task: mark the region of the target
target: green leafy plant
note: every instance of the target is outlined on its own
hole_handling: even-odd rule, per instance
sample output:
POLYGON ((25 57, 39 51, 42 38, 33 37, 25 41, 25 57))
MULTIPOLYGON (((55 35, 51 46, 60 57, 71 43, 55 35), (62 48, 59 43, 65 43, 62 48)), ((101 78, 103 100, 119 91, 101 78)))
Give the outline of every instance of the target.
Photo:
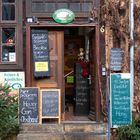
POLYGON ((118 128, 117 129, 117 139, 120 140, 140 140, 140 118, 136 119, 131 123, 133 124, 126 126, 122 126, 118 128))
POLYGON ((0 138, 2 139, 6 139, 6 137, 12 136, 17 134, 20 130, 20 127, 18 119, 18 100, 17 93, 13 91, 11 91, 11 87, 6 83, 2 84, 0 84, 0 138))

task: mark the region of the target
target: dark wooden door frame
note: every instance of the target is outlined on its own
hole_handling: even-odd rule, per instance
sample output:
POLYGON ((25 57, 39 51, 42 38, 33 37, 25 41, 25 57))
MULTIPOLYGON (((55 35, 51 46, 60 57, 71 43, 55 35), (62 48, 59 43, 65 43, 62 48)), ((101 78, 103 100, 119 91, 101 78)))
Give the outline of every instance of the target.
POLYGON ((101 121, 101 89, 100 85, 101 87, 100 83, 101 85, 100 80, 101 80, 100 69, 100 53, 99 38, 99 25, 95 27, 95 31, 96 43, 96 47, 95 45, 96 49, 96 53, 95 51, 96 55, 96 61, 97 59, 96 64, 96 78, 94 78, 99 80, 96 81, 95 90, 96 100, 95 107, 96 113, 95 111, 96 115, 96 121, 99 121, 97 122, 101 121))
POLYGON ((31 54, 30 56, 31 52, 31 48, 30 47, 31 43, 30 45, 31 40, 30 42, 31 38, 30 34, 31 28, 28 24, 26 27, 26 62, 25 60, 26 66, 25 79, 26 83, 25 81, 27 87, 30 87, 31 85, 31 71, 32 73, 31 68, 31 64, 32 66, 31 61, 31 54))
MULTIPOLYGON (((96 43, 95 48, 96 46, 96 53, 95 51, 96 57, 96 61, 97 59, 96 66, 96 79, 99 79, 96 81, 95 90, 95 98, 96 102, 95 103, 95 107, 96 121, 101 121, 101 97, 100 80, 101 77, 100 72, 100 55, 99 38, 99 25, 97 24, 93 24, 77 25, 72 24, 70 25, 52 25, 48 24, 50 25, 44 24, 46 25, 42 24, 44 25, 39 25, 39 27, 52 27, 56 28, 58 27, 62 27, 66 26, 67 27, 95 27, 95 33, 96 43)), ((38 25, 36 24, 34 25, 26 24, 26 73, 25 71, 26 77, 26 86, 30 87, 31 85, 31 58, 30 53, 31 55, 30 43, 31 35, 30 37, 30 32, 31 26, 34 27, 38 27, 38 25)))

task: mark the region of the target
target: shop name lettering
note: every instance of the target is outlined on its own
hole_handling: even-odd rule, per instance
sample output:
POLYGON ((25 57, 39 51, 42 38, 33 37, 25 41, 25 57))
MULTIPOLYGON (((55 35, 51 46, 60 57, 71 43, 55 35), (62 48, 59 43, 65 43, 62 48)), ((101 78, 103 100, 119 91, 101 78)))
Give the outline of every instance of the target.
POLYGON ((8 81, 23 81, 23 79, 21 78, 6 78, 3 80, 8 81))
POLYGON ((18 73, 14 74, 7 73, 9 74, 5 73, 4 75, 5 79, 3 80, 8 81, 23 81, 23 79, 19 77, 20 75, 18 73))

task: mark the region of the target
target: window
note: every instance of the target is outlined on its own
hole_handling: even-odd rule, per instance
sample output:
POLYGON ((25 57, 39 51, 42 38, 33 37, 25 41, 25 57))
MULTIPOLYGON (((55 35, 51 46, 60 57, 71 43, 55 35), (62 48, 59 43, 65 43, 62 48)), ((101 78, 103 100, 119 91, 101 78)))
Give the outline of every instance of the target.
POLYGON ((15 33, 15 28, 2 28, 2 60, 1 58, 2 62, 16 62, 16 58, 15 43, 16 45, 15 38, 16 38, 15 33))
POLYGON ((44 18, 48 17, 52 17, 52 13, 56 10, 62 8, 66 8, 71 10, 75 13, 75 17, 89 17, 89 13, 92 8, 94 7, 98 7, 99 5, 99 0, 26 0, 26 13, 27 17, 34 16, 42 18, 42 17, 44 18))
POLYGON ((33 13, 37 12, 35 13, 39 12, 40 13, 49 12, 49 13, 53 12, 59 8, 68 8, 74 12, 80 12, 82 13, 86 11, 87 12, 89 12, 90 8, 94 5, 92 5, 92 0, 87 0, 89 1, 85 0, 83 1, 79 0, 71 1, 65 0, 67 1, 62 0, 58 0, 54 1, 50 0, 44 1, 36 0, 38 1, 34 0, 36 1, 33 0, 32 3, 32 11, 33 13), (85 10, 84 8, 83 10, 83 6, 86 6, 85 10), (88 4, 88 8, 87 6, 88 4))
POLYGON ((15 20, 15 0, 2 0, 2 20, 15 20))
POLYGON ((22 67, 22 30, 22 20, 18 20, 22 18, 22 0, 2 0, 0 3, 0 41, 0 69, 18 69, 22 67))

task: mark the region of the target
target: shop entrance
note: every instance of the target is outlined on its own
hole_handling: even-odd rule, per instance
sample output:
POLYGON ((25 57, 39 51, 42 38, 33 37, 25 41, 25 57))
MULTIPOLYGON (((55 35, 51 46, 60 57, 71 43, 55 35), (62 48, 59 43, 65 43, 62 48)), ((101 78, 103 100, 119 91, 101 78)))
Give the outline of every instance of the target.
POLYGON ((51 88, 55 89, 57 88, 61 90, 61 108, 62 120, 88 120, 88 118, 95 120, 100 119, 100 101, 99 80, 100 76, 99 75, 99 47, 98 40, 99 42, 98 34, 98 30, 97 26, 80 26, 58 27, 59 28, 53 27, 47 27, 43 25, 35 27, 28 25, 26 31, 26 38, 27 36, 26 44, 27 42, 26 49, 26 86, 31 87, 39 87, 40 89, 51 88), (33 74, 34 68, 32 64, 33 60, 32 59, 32 43, 30 39, 32 34, 31 33, 32 29, 47 30, 48 32, 48 36, 50 64, 50 76, 48 77, 35 78, 33 74))
POLYGON ((91 39, 93 38, 95 29, 94 28, 80 27, 76 27, 74 28, 69 28, 64 30, 64 71, 65 91, 65 119, 68 120, 81 120, 79 121, 89 120, 89 116, 91 107, 91 105, 93 110, 92 115, 92 119, 95 119, 95 100, 93 100, 95 96, 95 80, 96 74, 95 69, 96 65, 95 61, 96 59, 95 50, 95 39, 91 39), (93 79, 93 81, 91 81, 91 75, 93 79), (92 84, 92 88, 91 90, 91 86, 92 84), (89 99, 92 98, 92 100, 89 99))

